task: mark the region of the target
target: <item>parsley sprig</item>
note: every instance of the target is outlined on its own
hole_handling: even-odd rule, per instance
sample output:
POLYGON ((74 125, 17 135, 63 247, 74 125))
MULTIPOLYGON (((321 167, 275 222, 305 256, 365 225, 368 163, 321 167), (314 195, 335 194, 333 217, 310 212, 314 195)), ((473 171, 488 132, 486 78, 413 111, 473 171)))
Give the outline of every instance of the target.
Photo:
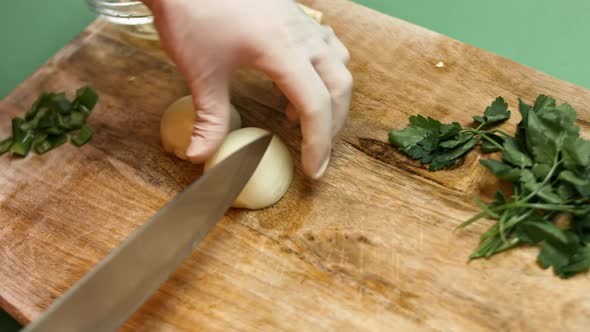
POLYGON ((477 116, 473 118, 479 125, 475 128, 465 128, 456 122, 445 124, 430 117, 426 118, 420 115, 410 116, 409 121, 411 126, 399 131, 390 131, 389 136, 389 141, 411 157, 429 165, 429 170, 435 171, 453 166, 467 153, 480 144, 484 151, 489 152, 502 150, 502 145, 505 136, 510 136, 499 130, 484 130, 492 125, 500 123, 510 118, 511 113, 508 109, 508 104, 500 96, 485 111, 483 116, 477 116))
POLYGON ((492 203, 487 204, 478 199, 474 200, 482 211, 457 227, 461 229, 483 218, 495 219, 495 224, 481 235, 479 247, 470 255, 471 259, 487 257, 521 245, 538 245, 541 249, 537 259, 541 267, 553 269, 560 277, 565 278, 590 269, 590 142, 581 138, 579 134, 580 130, 575 124, 576 112, 568 103, 557 105, 555 99, 541 94, 532 106, 519 99, 519 112, 522 118, 513 137, 499 129, 488 129, 509 119, 511 114, 505 101, 500 96, 485 110, 484 115, 472 117, 478 126, 474 128, 463 128, 457 123, 443 124, 434 119, 415 116, 410 118, 411 127, 398 131, 389 132, 389 141, 413 158, 430 165, 429 169, 434 171, 453 166, 468 152, 479 145, 483 152, 501 151, 502 159, 480 160, 481 164, 497 177, 512 184, 512 189, 509 195, 497 190, 492 203))

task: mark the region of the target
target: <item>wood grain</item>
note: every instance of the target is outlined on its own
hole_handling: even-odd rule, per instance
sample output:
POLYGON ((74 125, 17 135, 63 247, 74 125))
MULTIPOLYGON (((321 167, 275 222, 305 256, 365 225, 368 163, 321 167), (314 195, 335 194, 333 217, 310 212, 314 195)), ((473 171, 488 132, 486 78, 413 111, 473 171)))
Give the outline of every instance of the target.
MULTIPOLYGON (((246 70, 236 73, 231 95, 246 124, 275 131, 289 146, 297 163, 295 179, 287 195, 277 205, 258 212, 232 210, 172 277, 126 324, 122 330, 160 331, 227 330, 344 331, 360 330, 435 331, 580 331, 590 326, 589 276, 585 274, 563 281, 535 265, 536 248, 519 249, 490 259, 468 263, 466 257, 475 247, 484 224, 456 234, 452 229, 477 211, 470 199, 475 195, 488 196, 497 184, 479 165, 480 156, 472 152, 459 168, 433 173, 391 149, 386 143, 387 131, 404 127, 408 116, 417 113, 466 124, 499 94, 505 97, 514 110, 518 96, 530 101, 542 92, 572 104, 579 112, 579 124, 587 136, 590 123, 590 92, 477 48, 343 0, 317 0, 304 3, 324 13, 324 22, 331 25, 353 54, 350 67, 355 79, 355 90, 347 127, 335 144, 331 167, 319 182, 304 179, 299 162, 300 133, 280 112, 286 102, 267 79, 246 70), (446 64, 442 69, 435 66, 441 60, 446 64)), ((9 118, 25 111, 41 90, 71 92, 84 83, 97 88, 102 98, 89 122, 96 132, 94 141, 80 149, 67 145, 45 155, 18 159, 0 157, 0 305, 24 324, 30 321, 184 187, 200 176, 202 168, 179 160, 162 152, 158 135, 159 117, 167 105, 189 92, 184 80, 156 44, 130 39, 101 22, 94 23, 0 103, 0 138, 9 134, 9 118)), ((518 118, 505 125, 511 131, 518 118)))

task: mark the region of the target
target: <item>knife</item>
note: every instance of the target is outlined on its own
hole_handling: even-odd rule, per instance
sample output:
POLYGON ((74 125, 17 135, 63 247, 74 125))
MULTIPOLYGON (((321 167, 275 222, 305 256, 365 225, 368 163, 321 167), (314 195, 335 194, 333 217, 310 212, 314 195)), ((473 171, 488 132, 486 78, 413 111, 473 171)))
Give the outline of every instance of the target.
POLYGON ((254 172, 263 156, 272 138, 269 134, 245 146, 211 169, 183 192, 159 211, 148 221, 136 230, 124 243, 114 250, 91 271, 52 304, 39 318, 28 325, 23 331, 29 332, 48 331, 115 331, 168 279, 223 216, 242 190, 254 172))

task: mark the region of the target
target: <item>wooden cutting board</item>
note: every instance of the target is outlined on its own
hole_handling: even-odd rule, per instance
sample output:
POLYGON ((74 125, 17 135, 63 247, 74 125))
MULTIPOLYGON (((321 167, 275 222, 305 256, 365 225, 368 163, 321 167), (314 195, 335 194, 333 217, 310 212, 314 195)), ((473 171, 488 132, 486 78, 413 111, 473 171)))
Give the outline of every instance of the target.
MULTIPOLYGON (((472 196, 489 196, 497 184, 478 163, 479 155, 472 152, 461 166, 452 170, 432 173, 387 146, 387 131, 406 126, 408 116, 417 113, 466 124, 498 95, 504 96, 514 110, 519 96, 530 101, 543 92, 572 104, 579 112, 579 124, 587 135, 590 124, 590 92, 487 52, 343 0, 318 0, 304 2, 324 12, 325 22, 331 25, 353 54, 350 66, 355 78, 355 90, 347 127, 335 144, 331 166, 322 180, 313 183, 303 176, 299 162, 300 132, 280 113, 286 102, 269 81, 247 72, 236 73, 231 95, 246 124, 273 130, 288 144, 297 162, 295 179, 288 193, 277 205, 261 211, 232 210, 172 277, 127 323, 123 329, 144 331, 239 330, 496 331, 583 330, 590 326, 589 274, 585 274, 563 281, 535 265, 536 248, 520 249, 489 259, 467 263, 467 256, 474 249, 485 224, 455 234, 452 229, 476 212, 472 196), (434 66, 441 60, 446 64, 441 68, 434 66)), ((201 168, 163 153, 159 143, 159 118, 166 106, 189 90, 176 69, 156 45, 132 39, 101 22, 96 21, 0 103, 0 138, 9 135, 10 118, 23 113, 42 90, 71 92, 85 83, 93 86, 102 97, 89 123, 97 133, 92 143, 80 149, 67 145, 43 156, 30 155, 25 160, 0 157, 0 305, 24 324, 39 316, 44 309, 183 188, 200 176, 201 168)), ((510 131, 518 119, 512 119, 505 127, 510 131)))

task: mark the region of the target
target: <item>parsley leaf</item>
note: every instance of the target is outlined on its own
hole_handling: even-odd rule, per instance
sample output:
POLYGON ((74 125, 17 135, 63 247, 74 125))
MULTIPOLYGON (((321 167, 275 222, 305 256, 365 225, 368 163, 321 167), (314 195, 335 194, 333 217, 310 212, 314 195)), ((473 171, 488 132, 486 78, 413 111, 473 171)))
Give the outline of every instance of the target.
POLYGON ((504 121, 510 118, 512 112, 508 110, 508 104, 502 97, 498 97, 492 104, 485 109, 484 116, 473 116, 474 121, 484 125, 488 125, 493 124, 504 121))
POLYGON ((515 166, 522 167, 528 167, 533 165, 533 161, 526 153, 522 152, 513 139, 506 139, 503 145, 503 160, 515 166))
POLYGON ((514 168, 500 161, 492 159, 487 160, 480 160, 480 163, 485 167, 493 174, 500 179, 505 180, 512 181, 517 181, 520 177, 521 170, 517 168, 514 168))
POLYGON ((590 246, 585 246, 580 248, 570 257, 568 262, 566 265, 562 265, 557 271, 561 277, 565 278, 570 277, 578 273, 588 271, 590 268, 590 246))
POLYGON ((478 143, 478 138, 474 137, 465 142, 450 150, 445 150, 434 155, 430 164, 429 169, 431 171, 435 171, 449 167, 455 165, 462 156, 472 150, 474 146, 478 143))
POLYGON ((549 96, 545 95, 539 95, 536 100, 534 104, 533 111, 537 113, 539 112, 543 112, 544 110, 553 108, 557 105, 555 99, 549 96))
POLYGON ((554 242, 568 243, 569 240, 564 231, 553 224, 553 223, 540 219, 531 218, 531 219, 526 221, 519 225, 519 237, 525 242, 529 244, 536 244, 542 241, 546 240, 554 242))
POLYGON ((417 127, 409 127, 399 131, 391 131, 389 134, 389 139, 390 143, 397 146, 404 151, 408 150, 424 139, 424 137, 428 131, 423 128, 417 127))
POLYGON ((543 179, 547 177, 551 171, 551 166, 547 164, 539 163, 535 164, 531 169, 532 172, 537 179, 543 179))
POLYGON ((586 141, 578 137, 574 141, 571 137, 565 147, 563 153, 564 163, 568 169, 574 169, 577 165, 586 166, 590 166, 590 141, 586 141))
POLYGON ((463 132, 454 136, 451 138, 440 143, 440 146, 444 148, 454 148, 465 143, 470 140, 474 137, 474 134, 472 133, 463 132))

